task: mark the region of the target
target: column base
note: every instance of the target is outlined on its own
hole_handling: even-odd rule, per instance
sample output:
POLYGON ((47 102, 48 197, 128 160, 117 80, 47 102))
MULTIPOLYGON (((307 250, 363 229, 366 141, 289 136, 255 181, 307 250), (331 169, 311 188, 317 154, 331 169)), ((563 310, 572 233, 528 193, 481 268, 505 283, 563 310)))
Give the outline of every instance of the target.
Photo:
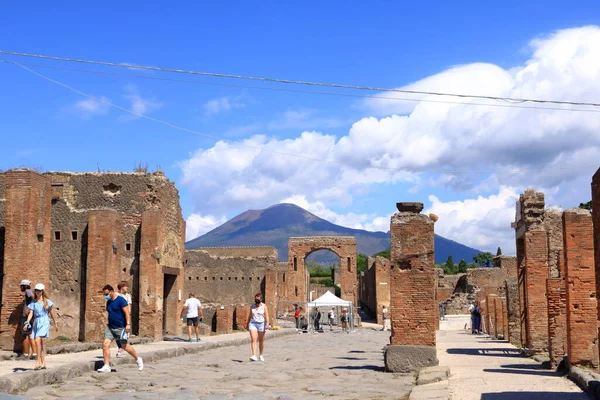
POLYGON ((389 345, 385 347, 384 352, 385 368, 387 372, 400 373, 408 373, 426 367, 435 366, 439 365, 435 347, 427 346, 397 345, 389 345))

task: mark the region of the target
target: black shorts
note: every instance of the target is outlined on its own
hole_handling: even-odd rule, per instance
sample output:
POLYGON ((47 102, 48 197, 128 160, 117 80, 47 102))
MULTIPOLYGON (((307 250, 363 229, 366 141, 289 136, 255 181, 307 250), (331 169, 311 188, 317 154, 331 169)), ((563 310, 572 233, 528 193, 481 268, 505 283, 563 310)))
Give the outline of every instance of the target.
POLYGON ((197 327, 199 322, 199 318, 197 317, 193 318, 187 318, 187 326, 192 326, 197 327))

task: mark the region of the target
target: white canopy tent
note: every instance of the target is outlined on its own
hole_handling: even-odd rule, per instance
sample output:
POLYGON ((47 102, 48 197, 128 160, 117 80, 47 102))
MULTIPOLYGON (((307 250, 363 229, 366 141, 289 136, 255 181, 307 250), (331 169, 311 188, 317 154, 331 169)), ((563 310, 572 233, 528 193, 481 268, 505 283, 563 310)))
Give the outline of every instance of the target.
MULTIPOLYGON (((344 300, 338 297, 334 294, 327 290, 322 296, 318 298, 313 301, 307 303, 307 314, 311 316, 313 315, 311 309, 322 307, 336 307, 336 319, 340 320, 339 319, 341 313, 339 308, 348 308, 349 322, 349 327, 350 331, 354 331, 354 317, 353 302, 344 300)), ((327 320, 327 311, 322 309, 322 320, 324 316, 327 320)), ((311 325, 309 323, 309 328, 311 325)))

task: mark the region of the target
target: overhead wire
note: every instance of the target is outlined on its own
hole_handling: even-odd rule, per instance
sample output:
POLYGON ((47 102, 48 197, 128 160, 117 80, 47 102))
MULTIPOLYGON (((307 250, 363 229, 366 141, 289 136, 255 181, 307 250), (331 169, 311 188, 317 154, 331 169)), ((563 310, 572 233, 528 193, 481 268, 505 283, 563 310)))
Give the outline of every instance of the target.
POLYGON ((277 88, 261 86, 230 84, 214 82, 209 82, 161 77, 131 74, 115 72, 63 67, 39 64, 23 63, 19 63, 7 60, 0 60, 0 63, 69 71, 105 75, 120 76, 134 78, 187 83, 203 85, 229 87, 281 92, 298 93, 316 95, 334 96, 354 98, 364 98, 388 100, 421 103, 421 102, 430 103, 463 105, 508 108, 540 110, 566 111, 600 113, 600 109, 592 109, 572 108, 541 106, 519 106, 523 102, 506 100, 506 102, 516 104, 507 104, 451 101, 449 101, 426 98, 409 98, 393 97, 377 95, 364 95, 334 92, 330 92, 277 88))
POLYGON ((396 92, 406 94, 413 94, 435 96, 441 96, 482 99, 500 101, 507 101, 556 104, 578 106, 600 107, 600 103, 592 102, 583 102, 543 99, 514 98, 501 96, 492 96, 456 93, 448 93, 432 91, 424 91, 405 89, 374 87, 358 85, 353 85, 319 82, 252 76, 189 70, 120 63, 63 57, 47 55, 8 51, 0 50, 0 54, 68 62, 89 64, 154 71, 175 73, 197 75, 234 79, 257 81, 273 83, 324 87, 333 88, 385 92, 396 92))

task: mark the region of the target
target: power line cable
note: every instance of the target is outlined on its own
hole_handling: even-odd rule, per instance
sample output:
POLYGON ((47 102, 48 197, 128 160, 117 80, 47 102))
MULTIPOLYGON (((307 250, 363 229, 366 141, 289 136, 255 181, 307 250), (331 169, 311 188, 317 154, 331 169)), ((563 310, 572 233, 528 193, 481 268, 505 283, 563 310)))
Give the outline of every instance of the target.
MULTIPOLYGON (((472 170, 418 170, 407 168, 400 168, 384 167, 368 165, 361 165, 350 163, 310 157, 294 153, 289 153, 268 149, 263 146, 256 146, 243 143, 239 143, 241 146, 275 154, 303 159, 318 162, 340 165, 349 166, 360 170, 365 169, 375 169, 399 172, 404 171, 416 173, 458 174, 459 173, 476 173, 480 174, 489 173, 496 173, 499 171, 485 170, 474 171, 472 170)), ((217 136, 204 133, 191 129, 183 127, 124 108, 109 101, 104 98, 100 98, 83 92, 63 83, 30 69, 18 63, 13 64, 31 73, 48 81, 72 91, 78 94, 108 105, 127 113, 148 120, 167 126, 171 128, 221 141, 227 141, 217 136)), ((523 169, 507 170, 502 172, 509 173, 514 173, 535 172, 551 170, 558 170, 579 169, 593 166, 584 166, 544 168, 538 169, 523 169)))
POLYGON ((310 94, 356 98, 363 98, 392 100, 396 101, 436 103, 447 104, 509 108, 543 110, 566 111, 581 112, 600 113, 600 110, 596 109, 567 108, 559 107, 537 106, 523 106, 512 104, 487 103, 469 102, 449 101, 430 99, 423 99, 392 97, 375 95, 365 95, 342 93, 276 88, 260 86, 230 84, 192 80, 179 79, 112 72, 53 66, 40 64, 22 63, 17 63, 13 61, 4 60, 0 60, 0 63, 60 70, 106 75, 121 76, 135 78, 186 83, 215 86, 255 89, 269 91, 310 94))
POLYGON ((239 79, 284 84, 302 85, 346 89, 386 92, 395 92, 407 94, 411 94, 435 96, 446 96, 453 97, 482 99, 509 102, 518 102, 545 103, 565 105, 581 106, 600 107, 600 103, 590 102, 561 101, 557 100, 517 98, 451 93, 390 88, 373 87, 357 85, 350 85, 318 82, 251 76, 188 70, 120 63, 63 57, 17 52, 12 52, 0 50, 0 54, 24 57, 28 57, 51 60, 100 65, 106 66, 174 73, 208 76, 220 78, 239 79))

